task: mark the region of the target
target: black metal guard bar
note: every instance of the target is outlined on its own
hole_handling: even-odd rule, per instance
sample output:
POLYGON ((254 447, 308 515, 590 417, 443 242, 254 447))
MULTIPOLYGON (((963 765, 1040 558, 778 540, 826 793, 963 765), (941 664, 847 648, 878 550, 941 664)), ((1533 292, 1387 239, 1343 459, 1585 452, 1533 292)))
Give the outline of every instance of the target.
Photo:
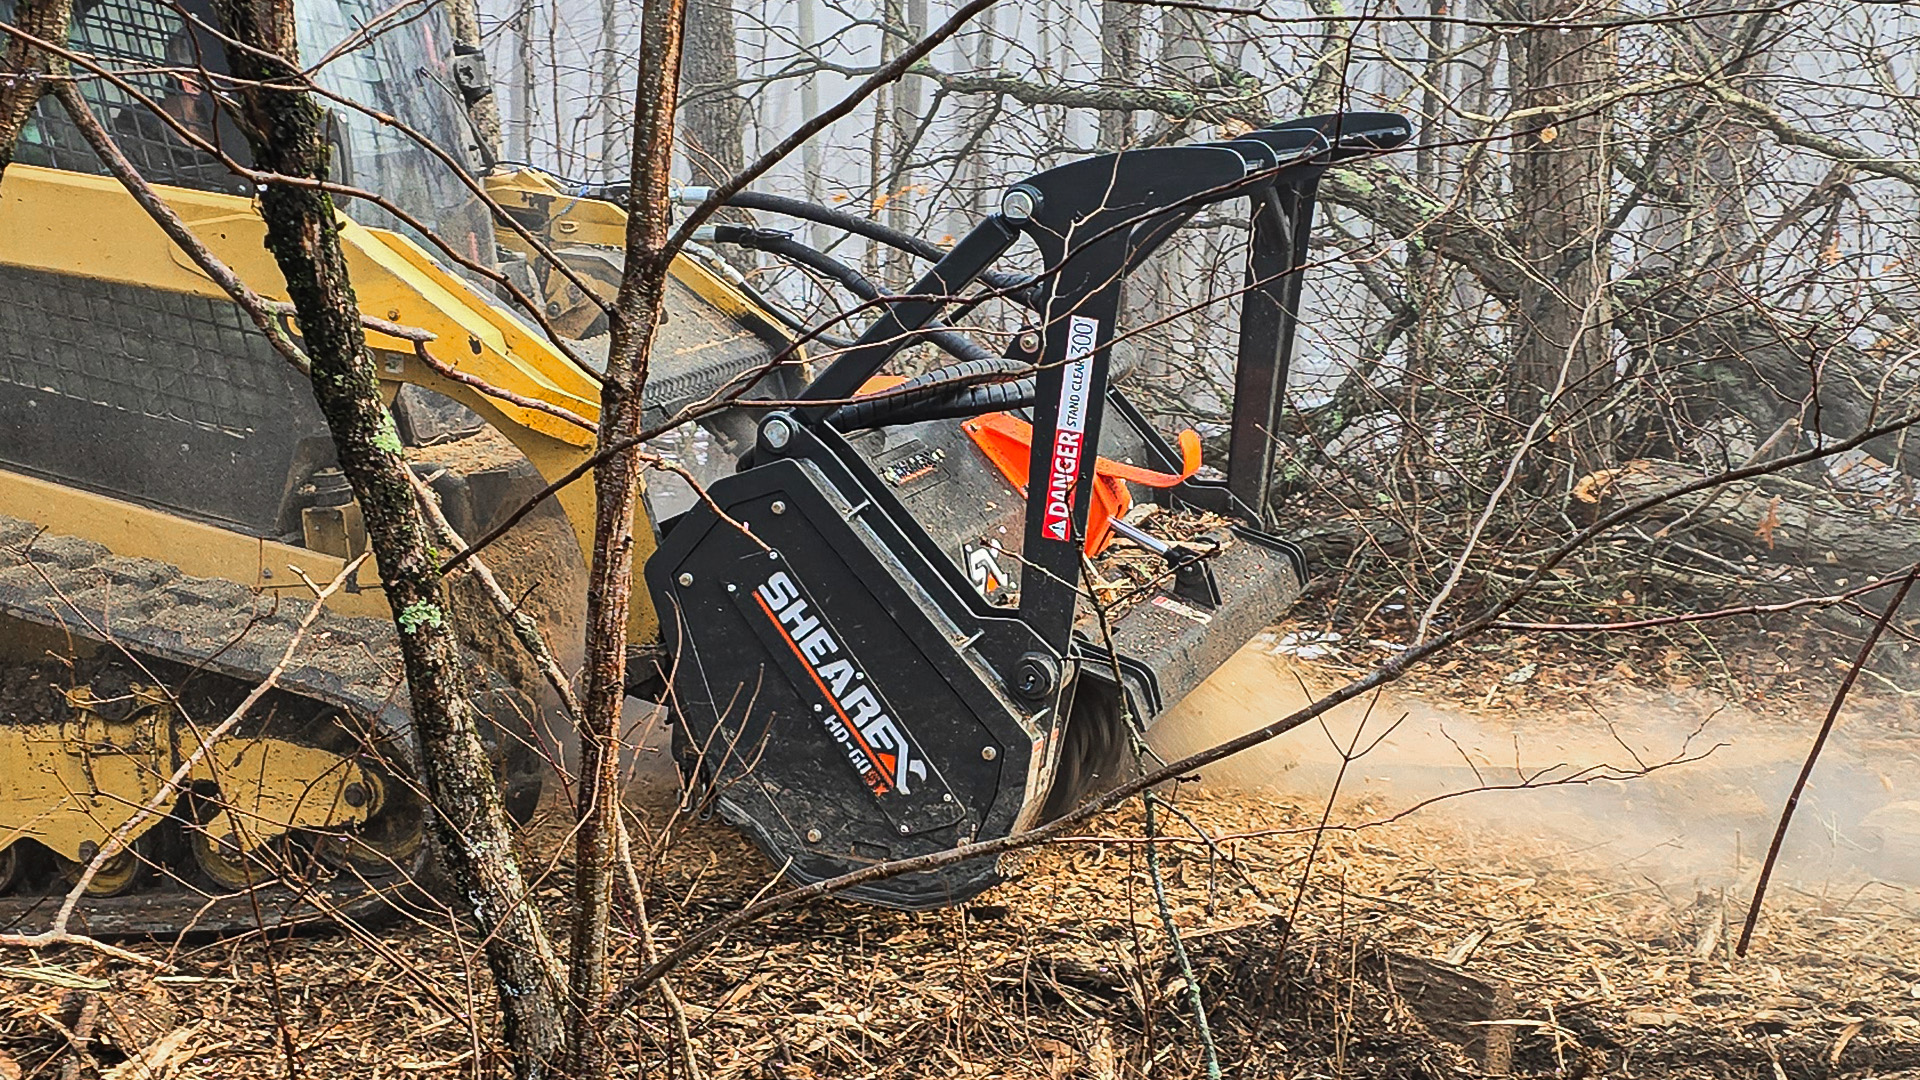
MULTIPOLYGON (((1019 615, 1044 641, 1063 655, 1070 650, 1094 468, 1108 393, 1109 362, 1122 281, 1201 208, 1251 196, 1253 233, 1242 313, 1225 506, 1242 505, 1265 525, 1277 427, 1298 320, 1302 274, 1317 182, 1326 168, 1342 160, 1399 145, 1412 135, 1406 120, 1389 114, 1355 113, 1307 118, 1217 144, 1144 149, 1086 159, 1044 172, 1009 188, 1001 209, 969 233, 807 388, 795 416, 810 427, 824 424, 836 401, 850 397, 1024 234, 1039 247, 1043 268, 1032 297, 1041 316, 1039 356, 1036 381, 1019 615)), ((1171 459, 1172 448, 1159 438, 1156 456, 1171 459)), ((1145 423, 1135 410, 1123 409, 1132 424, 1145 423)))
POLYGON ((1130 151, 1077 162, 1042 173, 1015 187, 1034 207, 1021 227, 1041 250, 1042 357, 1036 385, 1020 595, 1020 615, 1046 642, 1064 652, 1071 642, 1088 508, 1107 395, 1110 355, 1122 280, 1185 220, 1208 203, 1234 197, 1233 186, 1248 176, 1248 158, 1224 146, 1189 146, 1130 151))
POLYGON ((1227 486, 1230 493, 1253 513, 1262 529, 1273 524, 1270 504, 1277 438, 1299 320, 1299 311, 1318 181, 1325 168, 1342 160, 1398 145, 1412 135, 1406 119, 1391 114, 1355 113, 1302 118, 1277 129, 1250 133, 1239 141, 1258 140, 1282 159, 1325 148, 1310 168, 1283 171, 1275 182, 1252 191, 1251 237, 1241 313, 1227 467, 1227 486))

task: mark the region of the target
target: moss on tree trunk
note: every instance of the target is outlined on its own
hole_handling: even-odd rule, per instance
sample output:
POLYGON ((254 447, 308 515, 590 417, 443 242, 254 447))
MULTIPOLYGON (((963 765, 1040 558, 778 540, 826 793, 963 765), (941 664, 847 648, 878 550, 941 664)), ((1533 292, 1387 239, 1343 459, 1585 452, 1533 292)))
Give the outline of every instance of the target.
MULTIPOLYGON (((561 1053, 564 1037, 560 1007, 564 974, 534 911, 511 848, 511 832, 481 739, 448 601, 390 412, 384 407, 339 238, 335 206, 324 190, 272 183, 259 196, 268 246, 284 275, 311 362, 313 391, 336 444, 340 465, 358 498, 397 626, 408 680, 419 773, 436 809, 431 836, 466 905, 480 924, 518 1076, 546 1076, 561 1053)), ((257 167, 292 177, 325 178, 328 153, 321 110, 299 81, 293 16, 289 0, 218 0, 219 17, 240 46, 229 48, 229 63, 240 78, 257 81, 240 92, 257 167)))

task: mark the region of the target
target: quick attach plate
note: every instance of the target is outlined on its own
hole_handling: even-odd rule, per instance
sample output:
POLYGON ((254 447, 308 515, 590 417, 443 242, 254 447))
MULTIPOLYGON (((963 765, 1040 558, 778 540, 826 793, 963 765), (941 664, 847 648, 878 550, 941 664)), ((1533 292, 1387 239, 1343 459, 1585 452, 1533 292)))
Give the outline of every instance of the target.
MULTIPOLYGON (((680 751, 696 758, 723 817, 745 829, 770 860, 800 882, 836 876, 876 862, 922 855, 1013 830, 1035 776, 1036 739, 1022 713, 973 650, 974 631, 936 609, 913 576, 914 554, 888 552, 865 521, 878 507, 848 507, 813 464, 783 459, 714 482, 707 493, 727 516, 750 527, 746 534, 702 504, 675 521, 645 569, 675 659, 671 699, 680 751)), ((951 905, 998 881, 992 859, 975 861, 848 890, 847 897, 909 909, 951 905)))

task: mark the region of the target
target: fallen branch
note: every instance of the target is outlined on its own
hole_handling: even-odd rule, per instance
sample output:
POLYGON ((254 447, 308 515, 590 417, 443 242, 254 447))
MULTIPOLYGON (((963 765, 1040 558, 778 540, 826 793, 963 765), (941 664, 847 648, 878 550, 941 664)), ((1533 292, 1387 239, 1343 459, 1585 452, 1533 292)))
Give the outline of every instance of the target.
MULTIPOLYGON (((1792 554, 1808 564, 1824 564, 1884 574, 1920 560, 1920 521, 1889 516, 1815 485, 1782 476, 1766 476, 1670 500, 1669 506, 1682 517, 1661 530, 1662 537, 1694 529, 1747 550, 1776 559, 1792 554)), ((1670 461, 1638 459, 1582 479, 1574 498, 1597 506, 1613 499, 1630 501, 1646 494, 1706 476, 1698 468, 1670 461)))
POLYGON ((1841 605, 1861 595, 1897 584, 1900 578, 1885 577, 1838 593, 1800 597, 1776 603, 1743 605, 1706 611, 1610 622, 1558 623, 1502 620, 1495 623, 1493 629, 1531 632, 1596 633, 1641 630, 1712 621, 1740 616, 1778 614, 1806 607, 1824 608, 1841 605))

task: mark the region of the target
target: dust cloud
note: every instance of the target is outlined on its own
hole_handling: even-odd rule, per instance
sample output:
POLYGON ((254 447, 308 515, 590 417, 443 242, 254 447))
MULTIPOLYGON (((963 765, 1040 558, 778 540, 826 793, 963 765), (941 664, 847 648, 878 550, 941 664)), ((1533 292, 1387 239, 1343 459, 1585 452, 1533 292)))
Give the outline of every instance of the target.
MULTIPOLYGON (((1574 711, 1503 709, 1476 716, 1458 704, 1442 705, 1388 689, 1374 698, 1351 701, 1319 720, 1204 770, 1205 784, 1320 809, 1337 787, 1333 823, 1356 826, 1410 812, 1459 824, 1464 833, 1495 842, 1532 846, 1595 869, 1704 889, 1750 884, 1821 718, 1818 708, 1770 716, 1695 693, 1656 695, 1607 689, 1574 711)), ((1823 891, 1878 880, 1920 884, 1920 740, 1893 732, 1870 703, 1849 704, 1796 813, 1775 880, 1823 891)), ((1149 745, 1165 760, 1173 760, 1292 713, 1339 683, 1329 672, 1289 654, 1272 633, 1258 637, 1148 731, 1149 745)))

